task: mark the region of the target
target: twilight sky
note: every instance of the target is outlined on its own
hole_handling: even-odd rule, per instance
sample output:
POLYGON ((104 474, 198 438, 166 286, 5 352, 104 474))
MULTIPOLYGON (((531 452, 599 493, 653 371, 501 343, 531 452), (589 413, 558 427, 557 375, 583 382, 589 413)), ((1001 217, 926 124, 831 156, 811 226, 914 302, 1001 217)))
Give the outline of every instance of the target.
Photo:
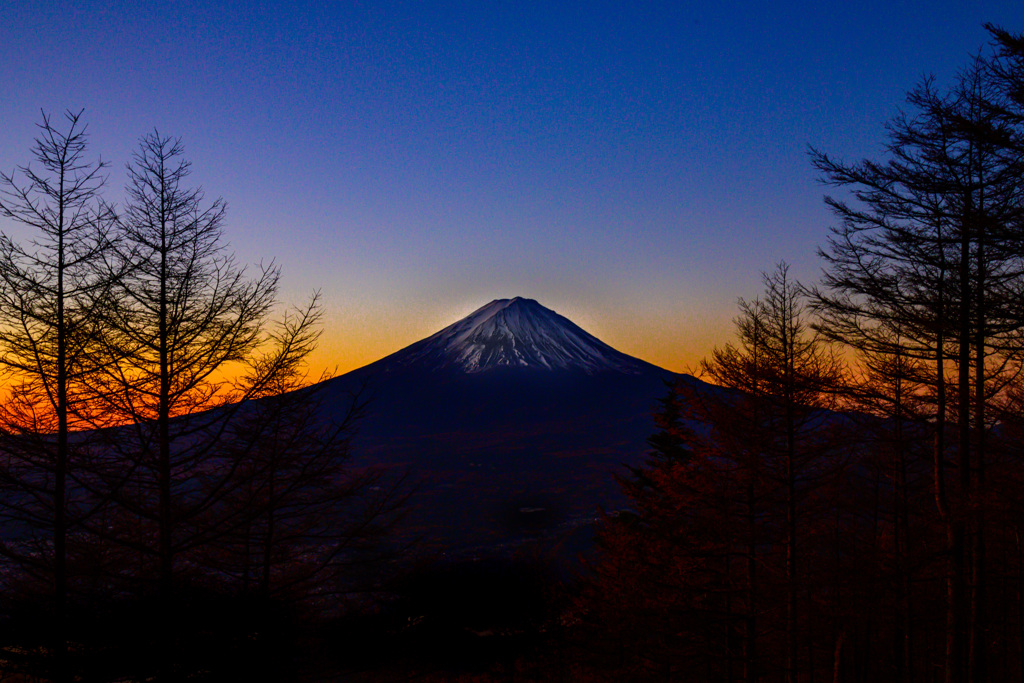
MULTIPOLYGON (((297 304, 318 288, 326 306, 326 331, 315 363, 344 373, 435 332, 495 297, 528 296, 565 315, 617 349, 682 372, 730 337, 736 299, 760 293, 760 273, 785 258, 801 281, 814 281, 821 267, 815 254, 832 222, 806 153, 808 144, 847 159, 880 156, 886 122, 903 104, 906 92, 930 72, 943 84, 988 40, 983 21, 1024 32, 1024 1, 734 2, 383 2, 36 2, 5 0, 0 5, 0 170, 27 163, 41 109, 54 114, 84 108, 92 152, 111 163, 107 198, 123 198, 124 167, 142 134, 152 130, 183 137, 195 183, 229 203, 226 237, 241 263, 275 260, 283 267, 282 299, 297 304)), ((16 226, 0 221, 0 229, 22 238, 16 226)))

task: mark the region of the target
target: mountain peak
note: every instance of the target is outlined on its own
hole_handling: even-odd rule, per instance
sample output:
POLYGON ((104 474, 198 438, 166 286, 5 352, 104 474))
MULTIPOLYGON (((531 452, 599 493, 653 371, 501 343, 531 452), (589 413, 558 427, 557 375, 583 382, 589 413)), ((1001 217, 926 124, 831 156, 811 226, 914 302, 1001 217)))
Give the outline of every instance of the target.
POLYGON ((610 370, 632 374, 640 371, 644 363, 614 349, 583 330, 566 318, 545 307, 533 299, 516 297, 509 299, 496 299, 433 335, 395 354, 391 360, 405 366, 416 364, 437 368, 445 367, 456 368, 468 373, 477 373, 499 368, 528 368, 546 370, 580 370, 590 374, 610 370))

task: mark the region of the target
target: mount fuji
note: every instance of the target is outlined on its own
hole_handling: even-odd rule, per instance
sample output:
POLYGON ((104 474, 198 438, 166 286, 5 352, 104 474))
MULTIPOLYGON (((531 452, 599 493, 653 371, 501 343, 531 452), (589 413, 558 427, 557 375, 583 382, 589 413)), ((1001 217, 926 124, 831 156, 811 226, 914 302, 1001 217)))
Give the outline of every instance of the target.
POLYGON ((461 320, 385 359, 389 364, 430 366, 435 369, 456 368, 468 373, 477 373, 499 368, 515 367, 542 370, 579 370, 591 375, 608 370, 637 375, 650 365, 614 349, 583 330, 566 318, 530 299, 517 297, 492 301, 461 320))
POLYGON ((623 502, 614 475, 642 461, 648 449, 646 438, 655 430, 651 412, 676 374, 616 350, 562 316, 529 298, 497 299, 434 334, 369 365, 319 385, 325 405, 341 414, 358 390, 369 396, 368 412, 360 422, 352 447, 354 466, 381 466, 408 473, 416 488, 405 517, 405 531, 451 552, 470 552, 540 540, 563 543, 594 519, 600 506, 615 507, 623 502))

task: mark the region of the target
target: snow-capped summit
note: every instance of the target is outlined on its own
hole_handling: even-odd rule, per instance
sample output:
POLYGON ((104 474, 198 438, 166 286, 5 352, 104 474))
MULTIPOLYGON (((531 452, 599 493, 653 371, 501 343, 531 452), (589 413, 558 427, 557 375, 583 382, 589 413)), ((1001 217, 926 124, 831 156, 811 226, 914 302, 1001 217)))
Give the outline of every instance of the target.
POLYGON ((647 364, 614 349, 583 330, 569 320, 531 299, 517 297, 494 300, 457 322, 393 355, 389 360, 404 366, 414 365, 456 368, 468 373, 477 373, 500 367, 519 367, 552 370, 580 370, 590 374, 610 370, 632 374, 639 372, 647 364))

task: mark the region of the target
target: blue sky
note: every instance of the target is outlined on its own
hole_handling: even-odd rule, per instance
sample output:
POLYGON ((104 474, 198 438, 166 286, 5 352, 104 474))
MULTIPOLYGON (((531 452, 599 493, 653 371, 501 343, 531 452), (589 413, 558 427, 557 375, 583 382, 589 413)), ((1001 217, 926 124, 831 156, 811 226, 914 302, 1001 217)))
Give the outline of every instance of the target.
MULTIPOLYGON (((276 261, 283 267, 282 296, 297 303, 317 288, 323 293, 328 325, 316 363, 343 371, 376 359, 435 331, 493 298, 521 295, 535 298, 622 350, 675 370, 685 369, 729 338, 736 298, 758 295, 761 273, 785 258, 798 278, 813 282, 821 266, 814 253, 832 223, 806 152, 809 144, 848 159, 881 155, 885 125, 925 73, 944 83, 988 41, 983 21, 1024 32, 1024 2, 688 3, 635 2, 491 3, 294 2, 284 3, 54 3, 7 0, 0 8, 0 169, 26 163, 40 113, 84 108, 93 152, 111 163, 108 198, 121 200, 125 166, 141 135, 154 129, 183 138, 197 184, 229 203, 226 238, 242 262, 276 261)), ((20 237, 18 226, 0 222, 0 228, 20 237)))

